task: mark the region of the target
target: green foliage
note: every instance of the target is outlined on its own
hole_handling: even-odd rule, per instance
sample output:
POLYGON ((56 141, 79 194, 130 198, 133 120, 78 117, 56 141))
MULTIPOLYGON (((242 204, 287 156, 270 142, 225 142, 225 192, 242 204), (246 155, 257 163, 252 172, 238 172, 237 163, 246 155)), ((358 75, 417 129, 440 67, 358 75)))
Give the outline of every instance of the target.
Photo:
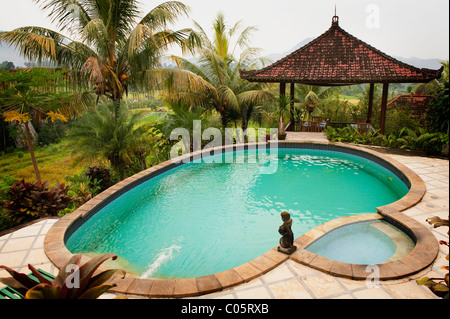
POLYGON ((7 194, 6 193, 11 187, 14 183, 16 179, 15 178, 8 175, 2 175, 4 176, 0 176, 0 232, 15 226, 16 224, 6 216, 3 207, 6 203, 7 194))
POLYGON ((112 186, 112 179, 110 170, 108 168, 101 166, 89 166, 84 174, 85 176, 89 178, 89 186, 93 187, 97 186, 98 187, 100 192, 112 186))
POLYGON ((442 144, 448 141, 448 135, 441 133, 429 133, 422 129, 415 131, 408 128, 403 128, 396 132, 384 135, 380 134, 378 130, 362 134, 350 127, 338 128, 329 127, 324 131, 328 139, 333 142, 342 142, 382 146, 395 148, 426 151, 427 153, 436 154, 440 154, 442 150, 442 144))
MULTIPOLYGON (((416 280, 417 284, 426 286, 436 295, 442 298, 446 296, 448 300, 449 286, 449 273, 447 272, 443 278, 433 278, 425 277, 421 279, 416 280)), ((449 227, 449 220, 442 219, 436 216, 427 219, 426 221, 435 228, 444 226, 445 227, 449 227)), ((449 242, 442 240, 439 243, 448 247, 449 246, 449 242)), ((449 271, 449 266, 442 266, 442 269, 449 271)), ((447 253, 446 259, 448 262, 449 256, 447 253)), ((449 234, 449 232, 446 233, 449 234)))
POLYGON ((84 204, 98 194, 100 190, 100 186, 98 184, 97 180, 91 181, 90 177, 89 177, 84 174, 76 174, 72 176, 66 176, 65 180, 70 183, 70 189, 69 194, 76 198, 75 199, 74 203, 63 212, 65 214, 73 211, 80 205, 84 204))
POLYGON ((425 114, 425 117, 428 125, 428 129, 432 132, 440 132, 448 134, 449 130, 449 102, 449 82, 447 81, 438 89, 434 100, 429 104, 425 114))
POLYGON ((45 182, 43 183, 36 183, 34 189, 31 193, 29 201, 32 205, 31 210, 36 212, 39 217, 57 216, 59 212, 67 207, 73 199, 67 195, 69 187, 62 183, 55 187, 49 188, 49 182, 45 182))
POLYGON ((387 135, 398 132, 403 129, 406 128, 412 131, 419 130, 421 125, 419 119, 413 116, 413 111, 407 106, 400 106, 388 111, 387 110, 386 118, 386 122, 385 131, 387 135))
POLYGON ((37 141, 39 146, 43 146, 56 143, 59 143, 64 136, 65 132, 66 126, 59 121, 55 122, 51 122, 50 120, 44 120, 42 124, 42 128, 38 131, 38 141, 37 141))
POLYGON ((82 159, 97 159, 106 160, 110 162, 112 170, 118 175, 122 180, 130 170, 130 166, 137 160, 135 151, 137 146, 146 147, 146 143, 142 143, 142 139, 149 134, 147 128, 139 124, 142 115, 139 113, 130 114, 121 109, 116 115, 117 110, 111 105, 99 105, 96 109, 85 112, 80 119, 72 124, 72 128, 68 132, 68 138, 74 143, 73 154, 78 156, 82 159))
POLYGON ((313 115, 318 115, 333 122, 353 122, 355 118, 360 116, 359 106, 353 105, 346 100, 342 100, 339 96, 339 94, 333 94, 327 98, 319 101, 316 105, 318 111, 314 110, 313 115))
POLYGON ((5 212, 5 216, 15 223, 22 223, 44 217, 55 216, 69 205, 73 199, 67 195, 69 188, 64 185, 66 184, 59 184, 55 187, 49 187, 48 182, 40 183, 33 183, 22 181, 15 181, 14 183, 6 193, 5 201, 6 205, 4 206, 5 212))
POLYGON ((0 63, 0 71, 6 71, 14 69, 15 67, 14 63, 10 61, 2 61, 4 62, 0 63))
POLYGON ((94 275, 101 264, 111 257, 114 261, 118 256, 111 254, 105 254, 93 258, 81 266, 81 261, 82 255, 73 255, 64 267, 61 268, 55 279, 51 281, 42 276, 35 267, 30 264, 28 266, 32 273, 39 281, 39 283, 33 280, 24 273, 20 273, 6 266, 1 265, 0 269, 4 269, 12 276, 9 278, 0 278, 1 282, 15 289, 27 299, 96 299, 111 288, 117 286, 114 284, 105 284, 111 277, 119 272, 124 274, 123 270, 115 269, 110 269, 94 275))

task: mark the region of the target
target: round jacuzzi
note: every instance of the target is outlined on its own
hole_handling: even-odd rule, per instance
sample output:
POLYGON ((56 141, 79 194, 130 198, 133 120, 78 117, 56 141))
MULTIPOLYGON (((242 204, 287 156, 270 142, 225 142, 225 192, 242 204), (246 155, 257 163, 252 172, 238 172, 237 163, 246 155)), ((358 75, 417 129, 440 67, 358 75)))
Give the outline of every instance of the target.
POLYGON ((333 260, 351 264, 372 265, 395 261, 400 259, 410 254, 415 246, 414 241, 406 234, 396 227, 382 220, 371 220, 362 222, 353 223, 339 227, 327 233, 306 247, 307 250, 316 254, 333 260))

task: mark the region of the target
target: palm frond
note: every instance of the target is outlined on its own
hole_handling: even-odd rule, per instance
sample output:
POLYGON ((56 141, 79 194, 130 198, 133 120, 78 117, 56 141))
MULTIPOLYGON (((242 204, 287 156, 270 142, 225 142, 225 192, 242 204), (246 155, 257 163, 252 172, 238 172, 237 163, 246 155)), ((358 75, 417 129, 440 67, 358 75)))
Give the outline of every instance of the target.
POLYGON ((51 21, 57 23, 58 28, 62 31, 68 30, 72 30, 72 34, 75 34, 81 32, 85 25, 88 24, 91 19, 88 11, 93 12, 93 4, 88 5, 85 3, 81 3, 81 1, 73 0, 35 0, 36 3, 43 3, 42 9, 50 11, 49 16, 51 19, 51 21))
POLYGON ((154 30, 162 30, 166 28, 168 24, 172 24, 178 20, 181 15, 188 15, 190 8, 184 4, 180 2, 176 1, 167 1, 157 6, 148 13, 142 19, 139 24, 145 25, 150 28, 154 30))

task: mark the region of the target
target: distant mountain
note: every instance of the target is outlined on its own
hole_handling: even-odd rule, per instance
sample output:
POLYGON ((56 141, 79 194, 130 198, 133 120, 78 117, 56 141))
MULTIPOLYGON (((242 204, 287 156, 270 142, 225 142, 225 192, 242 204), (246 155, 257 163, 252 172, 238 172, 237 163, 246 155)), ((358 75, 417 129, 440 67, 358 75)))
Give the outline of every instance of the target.
MULTIPOLYGON (((406 58, 395 56, 392 57, 400 61, 419 68, 438 69, 441 67, 440 61, 443 61, 439 59, 424 59, 412 57, 410 58, 406 58)), ((297 50, 312 41, 315 38, 306 38, 291 49, 291 50, 279 53, 273 53, 265 56, 273 62, 275 62, 283 58, 289 54, 297 50)))
POLYGON ((292 48, 291 50, 279 53, 273 53, 266 56, 266 58, 270 59, 273 62, 275 62, 279 60, 289 54, 293 52, 307 44, 313 40, 315 39, 311 37, 312 38, 307 38, 302 41, 292 48))
POLYGON ((410 58, 405 58, 396 56, 392 56, 396 59, 400 61, 419 68, 438 69, 442 66, 441 65, 440 62, 443 60, 437 59, 424 59, 412 57, 410 58))

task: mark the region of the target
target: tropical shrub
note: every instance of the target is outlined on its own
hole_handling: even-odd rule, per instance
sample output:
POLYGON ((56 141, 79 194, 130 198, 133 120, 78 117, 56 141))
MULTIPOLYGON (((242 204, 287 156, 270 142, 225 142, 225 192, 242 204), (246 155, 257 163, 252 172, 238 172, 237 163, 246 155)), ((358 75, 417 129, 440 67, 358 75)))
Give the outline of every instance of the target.
POLYGON ((8 175, 3 175, 5 176, 0 176, 0 232, 15 226, 15 223, 8 218, 5 214, 3 206, 5 205, 7 196, 6 193, 11 187, 14 183, 16 179, 8 175))
POLYGON ((437 91, 435 98, 428 106, 425 115, 426 120, 428 125, 428 129, 433 132, 443 132, 448 134, 449 130, 449 83, 445 82, 437 91))
POLYGON ((89 166, 84 174, 86 176, 89 178, 89 186, 94 187, 96 186, 100 188, 99 191, 102 191, 112 186, 111 173, 109 169, 105 167, 101 166, 89 166))
MULTIPOLYGON (((70 183, 70 189, 69 193, 75 198, 75 204, 81 205, 88 201, 99 193, 101 188, 98 181, 95 179, 92 181, 90 177, 83 174, 76 174, 72 176, 66 176, 65 180, 70 183)), ((77 208, 73 206, 69 209, 71 211, 77 208)))
POLYGON ((318 114, 316 110, 314 113, 320 116, 333 122, 353 122, 355 118, 360 116, 360 112, 358 110, 359 106, 355 106, 351 104, 346 100, 341 99, 338 94, 333 94, 333 95, 323 100, 320 100, 316 106, 320 111, 318 114))
POLYGON ((99 266, 109 258, 115 260, 118 256, 111 254, 105 254, 93 258, 81 266, 81 255, 74 255, 65 266, 61 268, 55 279, 51 281, 42 276, 35 267, 30 264, 28 266, 32 273, 40 282, 34 281, 24 273, 20 273, 6 266, 0 265, 0 269, 3 268, 11 275, 11 278, 0 278, 1 282, 13 288, 27 299, 96 299, 111 288, 117 286, 114 284, 105 284, 112 276, 119 272, 124 273, 124 271, 119 269, 110 269, 94 275, 99 266), (68 271, 70 269, 74 271, 68 271))
POLYGON ((416 117, 413 116, 413 111, 407 107, 398 107, 387 111, 386 118, 386 124, 385 131, 387 135, 391 133, 399 132, 402 128, 407 128, 413 131, 420 129, 420 120, 416 117))
POLYGON ((22 223, 43 217, 56 216, 59 212, 63 210, 72 202, 73 198, 67 195, 69 188, 64 183, 59 184, 55 187, 49 187, 48 182, 40 183, 25 182, 24 180, 17 180, 6 193, 5 199, 6 203, 4 207, 5 212, 4 215, 15 223, 22 223))
MULTIPOLYGON (((443 278, 433 278, 425 277, 416 281, 419 285, 423 285, 427 287, 436 295, 440 297, 446 297, 448 300, 449 284, 449 273, 447 272, 443 278)), ((449 227, 449 220, 442 219, 436 216, 435 217, 429 218, 426 221, 435 228, 443 226, 449 227)), ((438 242, 442 245, 449 246, 449 242, 442 240, 438 242)), ((449 266, 442 266, 442 269, 449 271, 449 266)), ((448 262, 449 256, 447 253, 446 259, 448 262)), ((449 233, 447 231, 447 236, 449 233)))
POLYGON ((55 187, 49 188, 49 182, 45 182, 43 183, 36 183, 34 189, 31 193, 29 201, 32 205, 31 207, 33 211, 35 211, 39 217, 43 217, 56 216, 62 210, 66 208, 73 199, 67 195, 69 189, 70 188, 63 183, 59 184, 55 187))
POLYGON ((379 133, 379 130, 362 134, 350 127, 338 128, 328 127, 325 131, 327 138, 332 142, 342 142, 381 146, 395 148, 426 151, 425 152, 433 154, 440 154, 442 150, 442 145, 448 142, 448 135, 443 133, 431 133, 427 132, 423 129, 419 129, 416 131, 406 128, 401 129, 397 132, 384 135, 379 133))
POLYGON ((77 155, 79 160, 84 159, 105 160, 109 161, 113 172, 119 176, 119 179, 124 179, 129 172, 130 165, 137 159, 135 151, 137 146, 141 147, 150 147, 147 143, 143 143, 143 139, 150 133, 145 127, 140 124, 142 117, 142 113, 136 113, 130 114, 122 110, 117 111, 112 104, 107 105, 100 105, 95 109, 85 112, 80 119, 72 123, 72 127, 68 132, 68 136, 74 144, 73 153, 77 155))

